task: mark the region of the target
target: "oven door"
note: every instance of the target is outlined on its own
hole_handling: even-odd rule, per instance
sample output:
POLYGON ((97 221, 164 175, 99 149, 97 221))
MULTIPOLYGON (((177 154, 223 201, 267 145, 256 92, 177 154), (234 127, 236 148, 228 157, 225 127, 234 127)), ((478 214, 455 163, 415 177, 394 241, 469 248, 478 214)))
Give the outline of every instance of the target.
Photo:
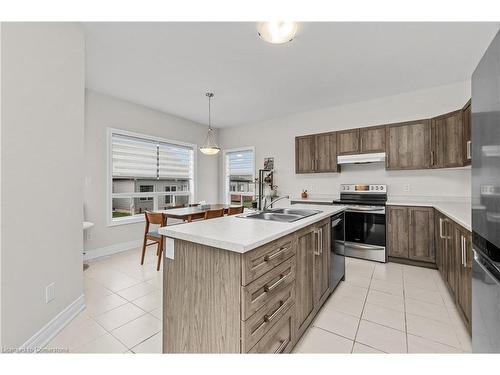
POLYGON ((386 242, 386 221, 384 213, 362 212, 347 210, 345 214, 345 236, 346 255, 366 259, 382 262, 386 262, 386 254, 385 250, 386 242))

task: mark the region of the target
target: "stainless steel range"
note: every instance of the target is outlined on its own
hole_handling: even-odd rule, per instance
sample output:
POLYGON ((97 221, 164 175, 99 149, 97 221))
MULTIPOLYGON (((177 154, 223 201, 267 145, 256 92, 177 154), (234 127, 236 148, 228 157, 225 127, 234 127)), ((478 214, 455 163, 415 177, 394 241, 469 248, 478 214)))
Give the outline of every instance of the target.
POLYGON ((332 201, 335 204, 347 205, 345 216, 345 255, 347 256, 382 262, 386 262, 386 229, 385 206, 387 199, 387 185, 342 184, 340 187, 340 199, 332 201))

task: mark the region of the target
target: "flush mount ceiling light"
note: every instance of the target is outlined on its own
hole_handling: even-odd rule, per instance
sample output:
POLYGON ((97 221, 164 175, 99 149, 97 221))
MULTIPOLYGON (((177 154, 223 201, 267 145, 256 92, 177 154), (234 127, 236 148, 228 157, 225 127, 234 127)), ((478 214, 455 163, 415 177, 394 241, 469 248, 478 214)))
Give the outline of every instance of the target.
POLYGON ((298 26, 296 22, 260 22, 257 26, 258 33, 261 38, 266 41, 273 44, 281 44, 289 42, 293 39, 296 34, 298 26))
POLYGON ((208 99, 208 124, 209 126, 207 135, 204 143, 202 147, 200 147, 200 151, 204 154, 209 155, 215 155, 219 153, 220 149, 217 145, 215 141, 213 131, 211 127, 211 100, 214 96, 214 93, 207 92, 206 95, 208 99))

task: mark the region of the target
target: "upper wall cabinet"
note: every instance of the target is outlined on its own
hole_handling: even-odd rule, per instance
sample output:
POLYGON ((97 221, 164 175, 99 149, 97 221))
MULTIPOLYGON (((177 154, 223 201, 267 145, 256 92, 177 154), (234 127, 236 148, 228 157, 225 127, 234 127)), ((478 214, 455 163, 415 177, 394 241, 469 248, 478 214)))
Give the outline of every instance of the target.
POLYGON ((458 167, 463 166, 464 162, 463 148, 463 115, 462 110, 459 110, 431 119, 431 168, 437 168, 458 167))
POLYGON ((338 155, 349 155, 363 153, 370 153, 385 152, 385 126, 374 126, 365 128, 345 130, 337 132, 337 141, 338 155))
POLYGON ((391 170, 401 170, 424 169, 429 168, 431 163, 430 156, 430 120, 421 120, 417 121, 397 124, 386 125, 386 169, 391 170))
POLYGON ((337 143, 338 155, 355 154, 360 153, 360 129, 351 129, 337 132, 337 143))
POLYGON ((337 137, 335 132, 296 137, 295 142, 296 173, 315 173, 338 172, 339 170, 337 163, 337 137))
POLYGON ((471 100, 469 100, 462 110, 463 133, 462 152, 464 157, 463 164, 466 165, 470 165, 471 163, 471 119, 472 121, 471 114, 471 100))
POLYGON ((296 169, 296 173, 310 173, 314 172, 315 150, 315 135, 310 135, 308 136, 301 136, 295 138, 295 149, 296 169))
POLYGON ((386 151, 386 145, 385 126, 376 126, 374 127, 360 128, 360 147, 361 153, 377 153, 386 151))

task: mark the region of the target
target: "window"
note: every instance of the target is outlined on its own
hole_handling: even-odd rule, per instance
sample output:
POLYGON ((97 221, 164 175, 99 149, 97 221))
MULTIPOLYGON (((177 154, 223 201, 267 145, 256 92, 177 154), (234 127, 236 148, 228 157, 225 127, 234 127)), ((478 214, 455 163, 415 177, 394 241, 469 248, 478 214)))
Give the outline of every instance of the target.
MULTIPOLYGON (((146 192, 153 192, 154 186, 152 185, 140 185, 140 191, 141 193, 146 192)), ((141 196, 140 201, 151 201, 154 199, 151 197, 142 197, 141 196)))
POLYGON ((166 209, 174 205, 186 204, 194 200, 194 182, 195 152, 196 146, 127 132, 113 129, 108 129, 109 159, 110 170, 109 175, 110 191, 108 224, 113 225, 144 220, 143 212, 166 209))
POLYGON ((225 203, 228 204, 242 205, 246 207, 250 207, 255 195, 255 185, 254 181, 255 171, 255 159, 254 154, 255 152, 253 147, 247 147, 245 148, 234 149, 224 151, 224 179, 225 203))

